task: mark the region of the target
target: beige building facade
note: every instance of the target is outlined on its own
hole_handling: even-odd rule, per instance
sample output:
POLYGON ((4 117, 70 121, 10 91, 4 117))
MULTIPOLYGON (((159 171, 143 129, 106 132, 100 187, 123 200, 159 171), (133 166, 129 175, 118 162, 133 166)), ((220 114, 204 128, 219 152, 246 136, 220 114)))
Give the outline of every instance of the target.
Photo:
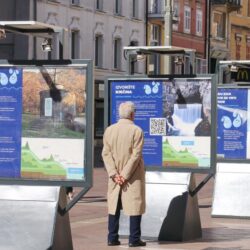
MULTIPOLYGON (((67 48, 64 57, 67 58, 76 58, 93 59, 95 62, 95 78, 99 80, 103 80, 110 75, 122 75, 126 70, 126 62, 123 56, 123 47, 129 45, 132 41, 141 46, 145 44, 145 5, 143 0, 128 0, 126 1, 116 0, 39 0, 37 2, 37 20, 43 22, 64 27, 68 29, 68 35, 65 42, 67 48)), ((47 55, 40 50, 40 44, 38 41, 37 46, 37 59, 46 59, 47 55)), ((143 72, 144 67, 139 65, 138 72, 143 72)))
POLYGON ((250 1, 248 0, 242 0, 241 3, 242 6, 240 10, 231 14, 230 17, 231 34, 230 35, 230 58, 233 60, 250 60, 250 1))
POLYGON ((241 10, 241 1, 237 0, 226 0, 222 1, 217 0, 213 0, 211 3, 210 24, 210 44, 209 48, 210 54, 210 72, 216 72, 216 67, 217 63, 221 60, 229 60, 231 57, 231 33, 230 16, 236 15, 234 14, 241 10))

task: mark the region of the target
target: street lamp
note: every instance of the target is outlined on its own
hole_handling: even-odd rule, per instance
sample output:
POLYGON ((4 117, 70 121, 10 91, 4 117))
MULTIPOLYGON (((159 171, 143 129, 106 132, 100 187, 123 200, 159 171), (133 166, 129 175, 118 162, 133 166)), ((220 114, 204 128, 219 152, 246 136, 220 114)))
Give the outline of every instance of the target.
MULTIPOLYGON (((25 35, 32 35, 32 36, 41 38, 45 39, 42 44, 42 47, 43 51, 47 51, 48 52, 52 50, 52 44, 53 42, 53 46, 52 57, 54 59, 59 59, 60 55, 59 54, 59 43, 61 43, 63 47, 63 52, 66 52, 65 46, 66 38, 65 33, 67 29, 63 27, 52 25, 35 21, 0 21, 0 38, 4 38, 6 37, 5 32, 7 32, 25 35)), ((66 54, 62 53, 62 58, 64 58, 66 54)))
POLYGON ((43 41, 41 46, 43 51, 45 52, 49 52, 52 51, 52 43, 51 39, 45 38, 44 41, 43 41))

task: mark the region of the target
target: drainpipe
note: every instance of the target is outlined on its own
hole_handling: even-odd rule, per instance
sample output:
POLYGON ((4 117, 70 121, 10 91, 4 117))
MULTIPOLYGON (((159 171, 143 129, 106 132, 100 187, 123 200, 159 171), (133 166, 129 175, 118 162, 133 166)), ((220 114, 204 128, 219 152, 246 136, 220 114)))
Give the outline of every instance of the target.
MULTIPOLYGON (((37 49, 36 47, 37 43, 37 39, 35 35, 33 38, 33 58, 34 60, 37 59, 37 49)), ((33 15, 34 21, 37 21, 37 0, 33 0, 33 15)))
POLYGON ((207 0, 206 3, 206 11, 207 19, 206 17, 207 22, 206 29, 206 50, 207 66, 207 70, 209 74, 211 71, 210 54, 210 35, 211 29, 210 31, 211 27, 211 4, 210 0, 207 0))
MULTIPOLYGON (((164 42, 165 46, 171 46, 172 44, 172 0, 165 0, 165 6, 164 25, 164 42)), ((165 60, 164 67, 164 73, 167 74, 171 74, 171 57, 169 56, 164 56, 164 62, 165 60)))

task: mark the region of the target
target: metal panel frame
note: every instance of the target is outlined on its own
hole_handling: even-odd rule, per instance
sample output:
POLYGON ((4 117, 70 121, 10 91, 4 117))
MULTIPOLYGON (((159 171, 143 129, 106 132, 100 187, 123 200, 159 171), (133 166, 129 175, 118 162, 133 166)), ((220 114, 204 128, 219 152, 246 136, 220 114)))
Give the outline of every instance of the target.
MULTIPOLYGON (((0 60, 0 67, 34 67, 38 66, 59 67, 81 67, 86 70, 86 94, 87 98, 86 113, 86 132, 84 152, 84 180, 48 180, 26 179, 20 179, 0 178, 0 184, 11 185, 15 185, 54 186, 64 186, 85 187, 79 194, 72 202, 76 204, 78 196, 84 195, 92 186, 93 180, 93 141, 94 136, 93 131, 94 108, 93 73, 93 64, 92 60, 79 60, 23 60, 19 61, 5 60, 0 60)), ((74 205, 75 204, 71 204, 68 210, 74 205)))
MULTIPOLYGON (((192 196, 189 190, 195 187, 195 176, 191 173, 171 173, 163 172, 159 173, 151 172, 146 172, 146 213, 143 215, 141 224, 142 238, 153 240, 166 241, 182 241, 193 240, 202 236, 201 227, 197 196, 192 196)), ((129 236, 129 221, 128 217, 121 213, 120 224, 120 236, 129 236)))
MULTIPOLYGON (((249 213, 246 212, 249 211, 248 193, 248 189, 249 177, 248 169, 244 169, 245 165, 250 164, 250 159, 234 159, 229 158, 225 159, 221 158, 218 158, 216 153, 217 161, 217 166, 215 180, 215 184, 212 202, 212 217, 235 218, 245 219, 249 219, 249 213), (229 165, 233 165, 236 171, 232 171, 232 166, 229 165), (224 170, 221 170, 220 164, 222 165, 224 170), (239 169, 235 166, 238 165, 239 169)), ((245 60, 241 61, 236 60, 234 61, 220 61, 219 65, 217 90, 222 89, 250 89, 250 85, 247 83, 236 82, 232 83, 223 83, 223 69, 233 64, 237 65, 241 64, 249 64, 250 62, 249 60, 245 60)))
MULTIPOLYGON (((245 163, 250 163, 250 158, 248 159, 241 159, 231 158, 225 159, 219 158, 217 157, 217 162, 232 163, 240 163, 238 164, 245 163)), ((250 89, 250 86, 248 85, 244 86, 240 86, 236 84, 222 84, 217 86, 217 89, 250 89)), ((217 130, 216 133, 217 135, 217 130)), ((215 155, 217 156, 217 154, 215 155)))
POLYGON ((0 249, 5 249, 6 244, 12 249, 33 249, 35 245, 39 249, 45 249, 42 247, 50 247, 47 249, 60 250, 71 250, 73 249, 71 232, 69 218, 69 214, 62 213, 61 210, 67 203, 65 188, 61 187, 49 187, 39 186, 31 188, 28 186, 0 185, 1 195, 0 199, 2 206, 6 209, 1 209, 0 213, 0 217, 3 222, 4 226, 2 230, 0 230, 2 234, 0 238, 5 239, 0 242, 0 249), (39 231, 39 235, 37 234, 33 238, 28 241, 23 241, 24 236, 31 236, 34 231, 39 231), (42 215, 37 219, 38 215, 42 215), (14 229, 18 226, 17 230, 14 229))
POLYGON ((115 80, 119 81, 154 80, 166 80, 175 78, 177 79, 181 79, 185 78, 188 79, 211 78, 211 134, 210 153, 211 159, 210 164, 210 168, 203 169, 201 168, 174 168, 158 166, 151 167, 145 166, 147 171, 156 171, 177 172, 181 172, 204 173, 208 173, 213 174, 216 170, 216 135, 217 113, 217 90, 216 86, 217 84, 216 80, 216 75, 212 74, 205 74, 203 75, 164 75, 156 77, 157 76, 146 76, 148 75, 140 76, 134 76, 136 75, 130 76, 110 77, 105 80, 104 107, 104 124, 105 128, 110 125, 110 106, 111 102, 110 93, 110 85, 111 81, 115 81, 115 80))

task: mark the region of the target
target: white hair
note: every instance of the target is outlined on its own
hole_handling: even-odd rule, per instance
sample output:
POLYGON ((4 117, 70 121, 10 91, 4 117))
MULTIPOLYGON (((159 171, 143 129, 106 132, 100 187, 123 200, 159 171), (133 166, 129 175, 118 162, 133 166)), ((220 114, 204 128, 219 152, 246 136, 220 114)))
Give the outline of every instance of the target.
POLYGON ((120 104, 119 109, 119 117, 122 119, 128 119, 130 118, 132 113, 135 112, 135 106, 133 102, 129 101, 125 102, 124 102, 120 104))

